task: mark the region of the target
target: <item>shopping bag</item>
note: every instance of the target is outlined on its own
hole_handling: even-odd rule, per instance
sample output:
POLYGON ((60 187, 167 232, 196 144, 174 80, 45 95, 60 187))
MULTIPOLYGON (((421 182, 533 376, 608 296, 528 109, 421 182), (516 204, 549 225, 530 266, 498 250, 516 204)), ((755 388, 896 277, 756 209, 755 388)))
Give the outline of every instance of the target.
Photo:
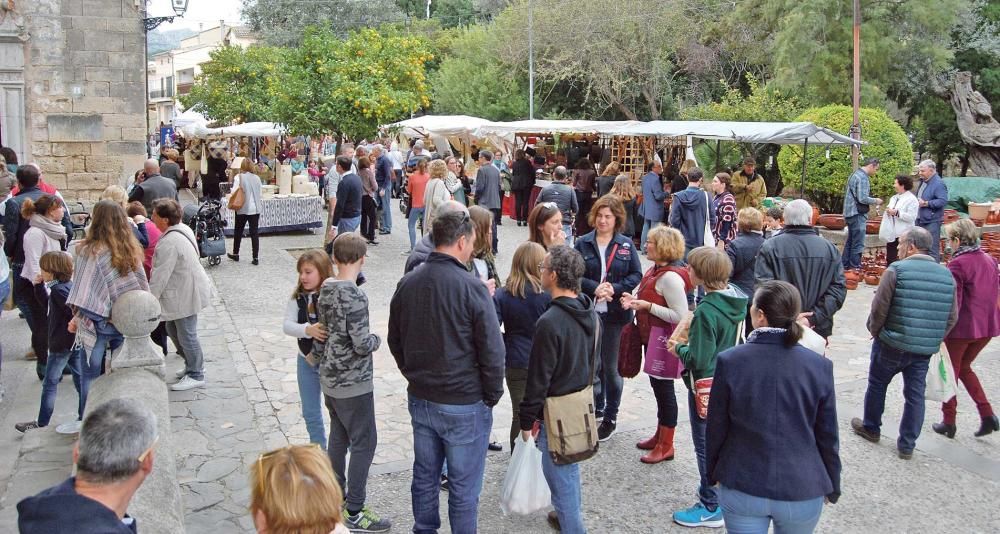
POLYGON ((664 379, 679 379, 684 368, 678 357, 667 349, 667 343, 673 332, 673 328, 669 329, 654 325, 650 330, 649 340, 646 351, 646 356, 643 371, 653 377, 664 379))
POLYGON ((542 452, 536 446, 535 440, 532 436, 526 441, 516 438, 514 450, 501 490, 501 507, 504 514, 511 514, 528 515, 549 507, 551 503, 551 494, 542 471, 542 452))
POLYGON ((930 358, 928 373, 926 379, 925 399, 940 402, 946 402, 957 394, 957 385, 956 378, 950 357, 944 344, 942 344, 940 350, 930 358))

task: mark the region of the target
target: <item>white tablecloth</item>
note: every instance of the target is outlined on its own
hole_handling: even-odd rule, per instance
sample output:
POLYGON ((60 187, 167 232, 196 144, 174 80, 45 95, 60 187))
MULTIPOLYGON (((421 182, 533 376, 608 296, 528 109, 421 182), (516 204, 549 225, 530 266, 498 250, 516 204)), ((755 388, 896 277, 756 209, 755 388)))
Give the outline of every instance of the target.
MULTIPOLYGON (((323 228, 324 222, 323 199, 318 196, 309 196, 307 197, 293 197, 264 199, 258 228, 260 233, 274 233, 317 228, 323 228)), ((233 236, 235 216, 226 206, 224 202, 222 213, 226 221, 225 232, 227 236, 233 236)))

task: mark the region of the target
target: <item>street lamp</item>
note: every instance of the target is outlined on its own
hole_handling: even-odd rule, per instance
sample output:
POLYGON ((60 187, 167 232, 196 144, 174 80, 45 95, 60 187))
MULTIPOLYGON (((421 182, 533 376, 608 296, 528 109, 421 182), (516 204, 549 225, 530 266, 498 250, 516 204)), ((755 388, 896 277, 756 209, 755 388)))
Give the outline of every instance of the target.
MULTIPOLYGON (((147 16, 142 19, 144 32, 144 63, 145 107, 147 137, 145 143, 147 146, 147 156, 152 157, 152 147, 149 141, 148 129, 149 119, 149 102, 148 79, 148 33, 156 28, 164 22, 172 23, 176 17, 182 17, 187 10, 189 0, 171 0, 174 16, 152 17, 147 16)), ((144 16, 149 14, 144 8, 144 16)))

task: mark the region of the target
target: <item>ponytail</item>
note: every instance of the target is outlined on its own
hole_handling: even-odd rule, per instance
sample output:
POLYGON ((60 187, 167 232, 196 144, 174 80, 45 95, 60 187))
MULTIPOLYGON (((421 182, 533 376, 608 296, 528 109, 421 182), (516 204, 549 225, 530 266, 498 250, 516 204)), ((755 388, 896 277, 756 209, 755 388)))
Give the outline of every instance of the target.
POLYGON ((796 321, 792 321, 786 328, 784 343, 787 349, 793 347, 802 339, 803 333, 803 326, 796 321))
POLYGON ((27 198, 22 202, 21 207, 21 217, 25 219, 29 219, 36 211, 35 205, 31 198, 27 198))
POLYGON ((28 220, 32 215, 37 214, 44 216, 51 210, 58 205, 59 200, 54 195, 43 194, 34 200, 27 198, 21 203, 21 217, 28 220))
POLYGON ((794 346, 802 339, 804 327, 797 322, 801 307, 801 299, 798 289, 794 286, 784 281, 772 280, 760 284, 754 296, 753 302, 756 309, 764 313, 770 327, 786 329, 784 344, 788 349, 794 346))

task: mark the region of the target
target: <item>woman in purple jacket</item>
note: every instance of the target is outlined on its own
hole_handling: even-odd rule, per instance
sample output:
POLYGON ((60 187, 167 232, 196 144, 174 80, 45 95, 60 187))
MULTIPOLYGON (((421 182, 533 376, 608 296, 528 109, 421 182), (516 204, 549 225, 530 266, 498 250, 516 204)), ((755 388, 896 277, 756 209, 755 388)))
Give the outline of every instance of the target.
MULTIPOLYGON (((946 233, 954 253, 948 266, 956 282, 956 298, 959 320, 945 338, 945 343, 958 378, 963 384, 976 404, 981 418, 981 425, 975 436, 980 437, 1000 430, 1000 421, 994 413, 976 374, 972 369, 972 363, 993 337, 1000 335, 1000 309, 997 304, 1000 293, 1000 272, 996 261, 980 249, 977 229, 970 219, 964 219, 947 226, 946 233)), ((953 438, 956 432, 957 396, 943 404, 943 422, 932 424, 935 432, 953 438)))

